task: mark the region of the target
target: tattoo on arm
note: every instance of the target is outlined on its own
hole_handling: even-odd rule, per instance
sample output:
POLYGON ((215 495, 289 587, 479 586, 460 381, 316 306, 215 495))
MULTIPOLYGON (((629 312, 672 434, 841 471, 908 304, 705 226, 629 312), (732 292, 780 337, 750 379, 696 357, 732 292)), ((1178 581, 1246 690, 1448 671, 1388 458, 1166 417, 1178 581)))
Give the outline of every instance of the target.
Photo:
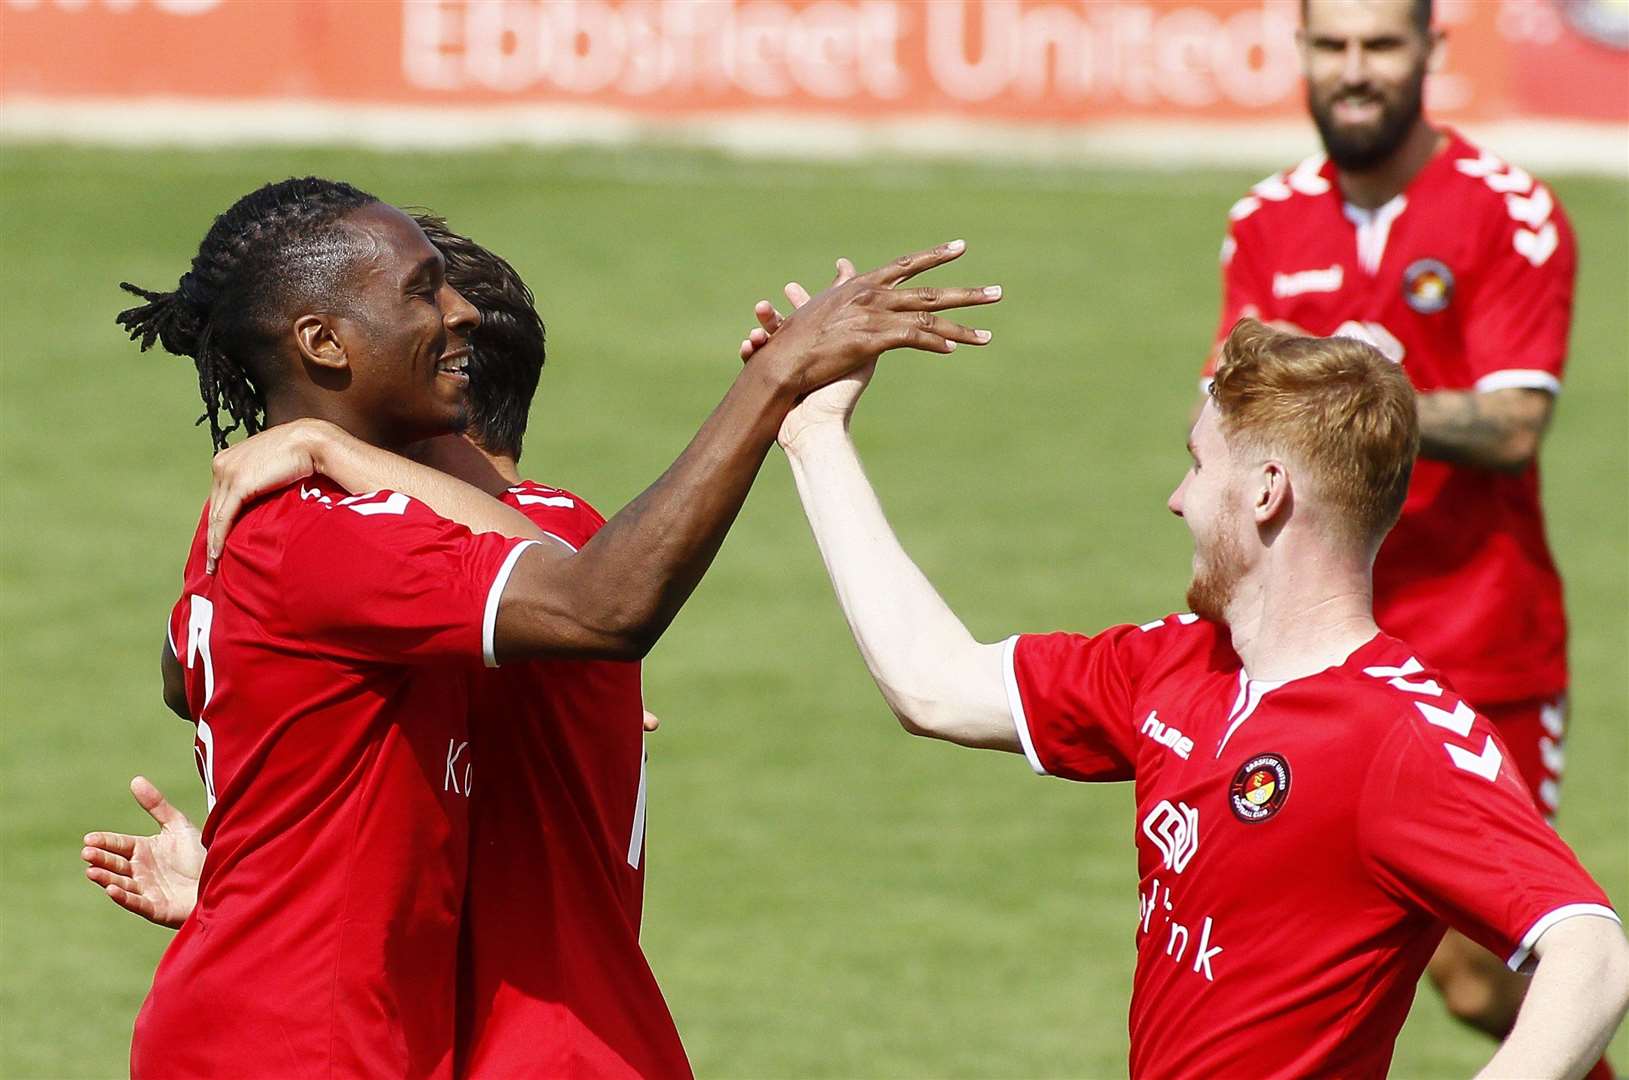
POLYGON ((1422 456, 1471 466, 1517 472, 1532 463, 1553 409, 1553 396, 1543 390, 1514 388, 1483 393, 1447 390, 1423 393, 1418 398, 1422 456))

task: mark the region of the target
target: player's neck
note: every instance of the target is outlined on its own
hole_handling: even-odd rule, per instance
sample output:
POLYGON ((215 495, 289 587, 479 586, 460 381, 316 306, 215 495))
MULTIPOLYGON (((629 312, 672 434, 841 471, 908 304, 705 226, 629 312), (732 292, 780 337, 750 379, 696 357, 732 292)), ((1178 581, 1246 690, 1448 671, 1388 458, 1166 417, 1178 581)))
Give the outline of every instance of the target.
POLYGON ((472 439, 462 435, 446 435, 414 444, 409 455, 415 460, 444 472, 495 496, 520 482, 517 460, 512 456, 488 451, 472 439))
POLYGON ((1337 178, 1345 202, 1363 209, 1371 210, 1383 205, 1400 194, 1448 141, 1446 134, 1433 128, 1422 115, 1394 153, 1373 168, 1361 171, 1338 170, 1337 178))
POLYGON ((1341 664, 1379 631, 1373 617, 1372 578, 1367 565, 1333 556, 1328 552, 1297 554, 1287 551, 1270 552, 1266 562, 1241 582, 1227 609, 1227 620, 1234 648, 1250 679, 1284 681, 1307 676, 1341 664))
POLYGON ((370 422, 367 418, 345 408, 336 395, 328 394, 318 396, 313 400, 307 400, 294 393, 274 394, 267 395, 264 426, 268 428, 299 419, 317 419, 330 422, 363 442, 397 453, 403 453, 408 442, 370 422))

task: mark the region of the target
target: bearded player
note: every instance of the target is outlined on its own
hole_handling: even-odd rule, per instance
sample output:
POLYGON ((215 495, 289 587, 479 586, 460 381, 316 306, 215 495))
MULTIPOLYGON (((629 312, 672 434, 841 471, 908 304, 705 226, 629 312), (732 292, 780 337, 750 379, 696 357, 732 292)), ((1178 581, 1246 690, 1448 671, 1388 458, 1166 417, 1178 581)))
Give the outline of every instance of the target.
POLYGON ((259 188, 218 217, 173 292, 137 291, 149 302, 119 317, 134 338, 193 358, 217 448, 234 425, 273 430, 217 456, 217 486, 193 544, 164 656, 167 700, 197 723, 197 753, 210 807, 197 904, 166 952, 136 1024, 131 1067, 135 1076, 340 1074, 438 1076, 451 1074, 456 946, 468 854, 470 666, 562 657, 629 660, 644 655, 701 577, 745 497, 780 420, 802 394, 887 348, 914 344, 942 352, 989 337, 932 315, 982 291, 895 289, 898 282, 961 253, 955 244, 901 259, 815 301, 815 311, 771 361, 745 371, 672 468, 577 551, 509 537, 541 535, 534 523, 470 485, 388 452, 461 427, 466 418, 468 339, 479 315, 445 279, 445 261, 409 217, 348 185, 308 177, 259 188), (378 474, 397 478, 388 491, 347 493, 378 474), (246 508, 230 549, 222 544, 239 505, 246 508))
MULTIPOLYGON (((1399 523, 1380 552, 1375 567, 1376 616, 1381 626, 1419 649, 1495 725, 1543 814, 1553 821, 1559 798, 1567 704, 1566 628, 1561 583, 1545 539, 1536 459, 1562 381, 1577 259, 1572 230, 1550 190, 1521 169, 1428 122, 1421 109, 1424 78, 1441 57, 1444 38, 1431 25, 1431 0, 1304 0, 1300 39, 1309 108, 1327 153, 1260 183, 1233 207, 1222 257, 1225 284, 1218 338, 1244 314, 1313 335, 1343 334, 1368 341, 1401 366, 1419 392, 1421 458, 1399 523)), ((1525 983, 1484 950, 1450 932, 1428 969, 1454 1016, 1498 1038, 1510 1031, 1525 983)))
MULTIPOLYGON (((978 644, 899 546, 865 476, 847 427, 869 369, 814 394, 789 416, 778 433, 832 583, 867 666, 906 731, 963 745, 1022 753, 1036 773, 1080 781, 1135 781, 1140 907, 1130 1029, 1133 1077, 1384 1077, 1418 980, 1447 923, 1534 977, 1511 1035, 1481 1076, 1580 1078, 1597 1059, 1629 1006, 1629 944, 1604 894, 1538 812, 1493 730, 1412 647, 1378 629, 1370 607, 1374 554, 1402 508, 1418 439, 1415 395, 1398 367, 1360 341, 1285 335, 1244 319, 1224 341, 1211 390, 1188 442, 1193 464, 1168 501, 1195 539, 1191 612, 1094 634, 1019 635, 997 644, 978 644)), ((775 314, 760 304, 759 316, 773 332, 775 314)))
MULTIPOLYGON (((479 790, 471 790, 471 856, 460 963, 459 1074, 488 1075, 684 1076, 689 1070, 676 1030, 638 942, 643 892, 644 732, 647 726, 637 662, 541 661, 502 668, 476 682, 469 758, 481 761, 479 790)), ((476 307, 481 322, 470 334, 469 426, 463 435, 434 438, 414 447, 413 458, 464 480, 527 515, 552 541, 575 551, 605 522, 589 504, 570 492, 521 480, 517 469, 530 406, 545 359, 544 328, 526 284, 506 261, 446 226, 444 220, 422 213, 414 218, 446 261, 447 282, 476 307)), ((86 837, 87 875, 123 907, 176 929, 195 906, 197 878, 205 855, 198 831, 148 780, 136 778, 132 792, 162 828, 154 837, 97 832, 86 837)))

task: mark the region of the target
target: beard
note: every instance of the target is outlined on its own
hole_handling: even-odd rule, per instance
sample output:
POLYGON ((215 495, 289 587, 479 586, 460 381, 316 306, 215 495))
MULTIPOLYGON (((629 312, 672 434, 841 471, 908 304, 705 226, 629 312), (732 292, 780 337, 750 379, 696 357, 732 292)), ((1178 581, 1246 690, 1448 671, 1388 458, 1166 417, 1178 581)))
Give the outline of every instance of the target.
POLYGON ((1186 594, 1186 601, 1190 611, 1209 621, 1225 624, 1227 608, 1234 598, 1239 583, 1245 572, 1245 559, 1242 544, 1237 540, 1232 521, 1221 521, 1201 554, 1186 594))
POLYGON ((1328 157, 1341 169, 1351 172, 1361 172, 1381 164, 1399 148, 1422 114, 1425 71, 1423 64, 1394 100, 1388 100, 1379 91, 1359 92, 1341 91, 1327 99, 1321 99, 1309 84, 1307 90, 1307 103, 1328 157), (1338 125, 1334 119, 1333 106, 1337 97, 1367 97, 1378 102, 1381 109, 1380 119, 1371 126, 1360 128, 1338 125))

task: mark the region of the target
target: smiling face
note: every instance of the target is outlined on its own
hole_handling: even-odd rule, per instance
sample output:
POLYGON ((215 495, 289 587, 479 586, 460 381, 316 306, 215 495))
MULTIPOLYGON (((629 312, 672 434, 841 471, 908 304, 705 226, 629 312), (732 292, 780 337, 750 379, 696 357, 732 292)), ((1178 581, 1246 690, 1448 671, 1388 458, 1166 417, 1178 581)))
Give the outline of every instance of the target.
POLYGON ((1329 157, 1343 170, 1360 171, 1376 167, 1397 151, 1422 117, 1423 83, 1440 38, 1417 24, 1415 0, 1306 0, 1304 25, 1299 37, 1310 111, 1329 157))
POLYGON ((462 429, 466 421, 468 336, 479 324, 479 314, 446 280, 444 259, 409 216, 387 204, 376 203, 348 214, 343 226, 355 232, 368 252, 357 260, 347 305, 334 319, 334 331, 345 353, 344 391, 349 411, 356 415, 376 443, 391 446, 462 429))
POLYGON ((1168 508, 1187 523, 1194 542, 1191 582, 1186 597, 1189 609, 1205 619, 1226 623, 1225 613, 1249 567, 1246 530, 1252 525, 1244 503, 1244 482, 1220 428, 1219 415, 1214 402, 1207 400, 1189 438, 1190 468, 1168 500, 1168 508))

